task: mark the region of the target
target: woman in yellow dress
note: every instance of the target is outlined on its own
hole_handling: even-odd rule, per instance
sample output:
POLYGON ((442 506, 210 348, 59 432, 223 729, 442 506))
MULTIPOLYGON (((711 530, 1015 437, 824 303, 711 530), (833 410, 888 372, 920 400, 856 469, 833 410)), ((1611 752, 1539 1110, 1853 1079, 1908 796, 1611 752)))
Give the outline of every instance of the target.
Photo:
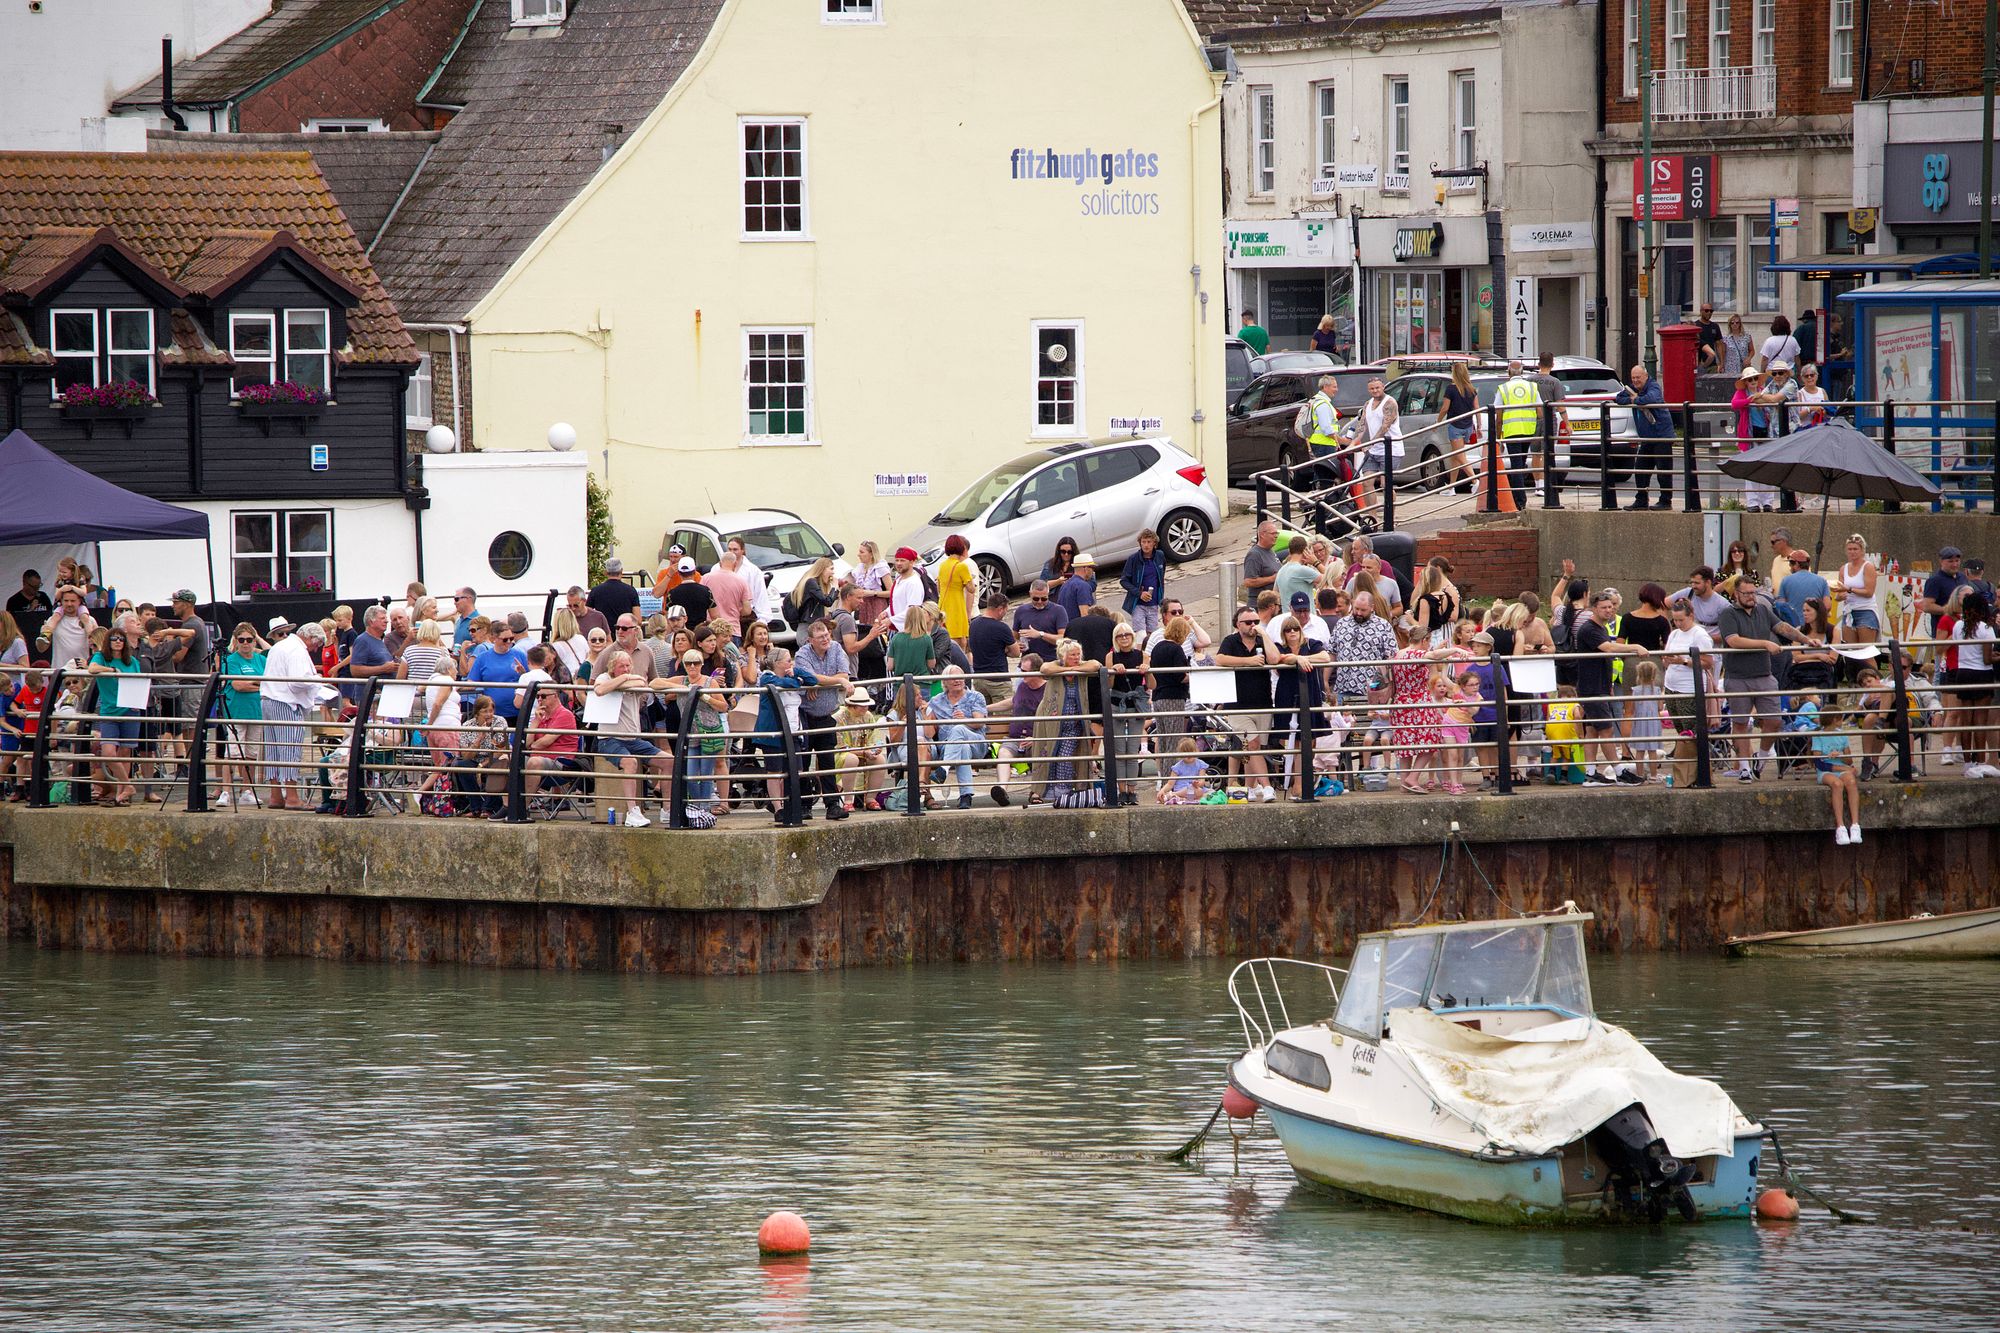
POLYGON ((978 582, 977 571, 966 557, 968 543, 962 535, 953 534, 945 540, 945 555, 937 574, 938 602, 948 636, 962 648, 967 647, 974 594, 978 582))

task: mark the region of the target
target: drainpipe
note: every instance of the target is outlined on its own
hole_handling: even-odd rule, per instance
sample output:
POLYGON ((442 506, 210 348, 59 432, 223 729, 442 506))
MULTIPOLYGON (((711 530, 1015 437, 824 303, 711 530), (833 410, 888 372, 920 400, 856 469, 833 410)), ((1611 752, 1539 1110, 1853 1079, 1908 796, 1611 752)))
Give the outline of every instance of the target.
POLYGON ((451 424, 454 438, 460 448, 465 447, 461 430, 460 387, 460 365, 458 345, 458 338, 468 332, 467 326, 460 323, 439 323, 406 321, 403 326, 409 330, 425 332, 444 332, 447 336, 452 381, 451 424))
POLYGON ((1190 185, 1189 196, 1191 277, 1195 287, 1199 313, 1192 335, 1193 355, 1192 387, 1194 403, 1191 419, 1195 433, 1193 455, 1207 466, 1205 416, 1202 405, 1203 363, 1207 348, 1206 335, 1207 293, 1201 289, 1202 268, 1199 261, 1202 250, 1200 227, 1201 212, 1196 195, 1199 123, 1203 116, 1218 108, 1223 96, 1222 84, 1218 83, 1213 97, 1190 115, 1188 122, 1190 185))
MULTIPOLYGON (((1596 263, 1594 305, 1595 357, 1601 363, 1606 364, 1608 309, 1606 250, 1610 239, 1609 234, 1601 234, 1594 250, 1596 263)), ((1607 61, 1606 45, 1609 35, 1608 2, 1601 0, 1598 6, 1598 38, 1595 55, 1596 79, 1595 87, 1597 140, 1601 150, 1607 126, 1605 111, 1607 61)), ((1594 211, 1595 225, 1611 231, 1607 208, 1607 171, 1604 155, 1601 151, 1595 154, 1594 211)))
POLYGON ((172 123, 176 131, 185 133, 189 129, 187 122, 175 109, 173 90, 173 45, 171 37, 162 37, 161 110, 166 118, 172 123))

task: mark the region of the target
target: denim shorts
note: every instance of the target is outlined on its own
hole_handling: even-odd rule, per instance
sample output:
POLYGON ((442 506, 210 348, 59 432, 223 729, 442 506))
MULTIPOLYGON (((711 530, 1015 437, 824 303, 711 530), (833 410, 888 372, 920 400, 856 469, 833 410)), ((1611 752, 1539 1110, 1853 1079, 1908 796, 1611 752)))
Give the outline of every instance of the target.
POLYGON ((597 753, 614 758, 629 757, 637 759, 649 759, 662 753, 658 747, 644 738, 608 735, 598 735, 597 740, 597 753))
POLYGON ((1880 621, 1876 612, 1869 609, 1855 609, 1847 613, 1847 623, 1852 627, 1880 631, 1880 621))
POLYGON ((139 738, 139 722, 135 719, 107 719, 96 720, 95 727, 96 735, 100 741, 121 743, 126 742, 136 742, 139 738))

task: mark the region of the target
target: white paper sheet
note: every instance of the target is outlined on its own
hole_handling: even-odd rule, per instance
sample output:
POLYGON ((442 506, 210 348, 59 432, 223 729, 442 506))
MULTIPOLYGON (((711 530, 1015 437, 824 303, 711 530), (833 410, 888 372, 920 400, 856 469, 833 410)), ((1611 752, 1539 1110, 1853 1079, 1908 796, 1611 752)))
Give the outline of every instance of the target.
POLYGON ((1220 670, 1189 673, 1190 701, 1192 705, 1233 706, 1237 701, 1235 675, 1233 671, 1220 670))
POLYGON ((1557 689, 1556 664, 1553 659, 1545 657, 1507 658, 1508 684, 1512 693, 1533 695, 1550 694, 1557 689))
POLYGON ((403 720, 410 716, 419 687, 415 684, 404 682, 385 684, 378 694, 376 705, 377 718, 387 720, 403 720))
POLYGON ((120 675, 116 695, 116 706, 123 709, 143 710, 148 706, 152 682, 150 678, 134 675, 120 675))
POLYGON ((622 694, 616 691, 603 694, 591 693, 585 699, 582 722, 587 725, 616 725, 620 719, 622 694))

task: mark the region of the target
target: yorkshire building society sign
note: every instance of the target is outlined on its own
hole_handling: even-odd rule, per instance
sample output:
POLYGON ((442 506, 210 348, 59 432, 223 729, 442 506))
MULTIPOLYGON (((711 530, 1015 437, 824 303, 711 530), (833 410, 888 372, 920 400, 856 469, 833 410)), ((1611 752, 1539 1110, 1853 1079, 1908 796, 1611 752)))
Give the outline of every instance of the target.
POLYGON ((1323 217, 1230 222, 1225 225, 1226 261, 1232 268, 1275 267, 1320 267, 1346 262, 1345 227, 1335 218, 1323 217))

